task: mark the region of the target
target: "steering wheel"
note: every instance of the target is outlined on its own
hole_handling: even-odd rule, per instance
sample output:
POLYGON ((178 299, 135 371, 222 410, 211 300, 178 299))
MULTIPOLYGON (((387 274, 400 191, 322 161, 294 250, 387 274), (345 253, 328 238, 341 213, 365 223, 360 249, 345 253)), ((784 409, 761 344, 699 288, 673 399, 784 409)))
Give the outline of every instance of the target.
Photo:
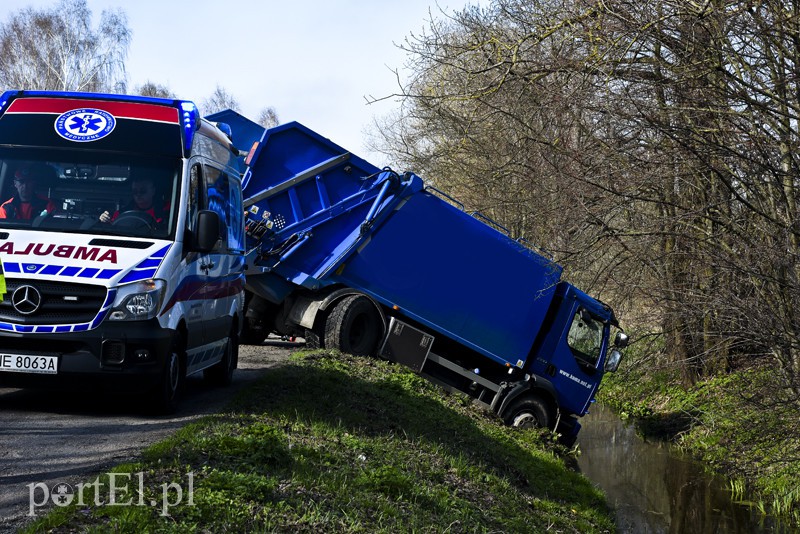
POLYGON ((134 228, 145 226, 151 229, 154 229, 157 223, 155 217, 146 211, 134 210, 129 210, 121 213, 116 218, 111 224, 114 226, 118 225, 122 226, 126 226, 134 228))

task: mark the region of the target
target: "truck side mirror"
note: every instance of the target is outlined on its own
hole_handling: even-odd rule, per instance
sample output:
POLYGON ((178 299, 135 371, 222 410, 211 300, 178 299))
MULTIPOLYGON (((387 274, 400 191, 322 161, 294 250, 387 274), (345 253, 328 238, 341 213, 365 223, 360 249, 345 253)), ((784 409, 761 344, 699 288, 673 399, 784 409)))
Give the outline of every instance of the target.
POLYGON ((612 350, 608 356, 606 360, 604 368, 606 372, 615 372, 618 368, 622 358, 622 354, 617 350, 612 350))
POLYGON ((213 250, 219 238, 220 230, 220 221, 219 216, 216 212, 209 210, 200 210, 197 215, 197 222, 194 247, 198 252, 208 252, 213 250))
POLYGON ((623 349, 627 347, 629 343, 629 336, 622 332, 617 332, 615 337, 614 344, 617 348, 623 349))

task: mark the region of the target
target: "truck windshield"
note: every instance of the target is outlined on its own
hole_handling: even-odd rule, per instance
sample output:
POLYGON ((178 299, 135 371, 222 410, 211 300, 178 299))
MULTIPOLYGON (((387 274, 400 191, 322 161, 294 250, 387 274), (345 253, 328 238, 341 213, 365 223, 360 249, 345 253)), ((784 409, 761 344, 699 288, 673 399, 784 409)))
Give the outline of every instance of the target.
POLYGON ((0 147, 0 228, 18 228, 57 232, 72 232, 122 236, 169 238, 173 235, 177 216, 177 203, 181 161, 177 158, 147 156, 136 154, 108 154, 86 151, 77 151, 0 147))
POLYGON ((603 337, 603 324, 593 318, 585 311, 579 310, 574 317, 567 336, 567 342, 575 357, 595 367, 600 356, 603 337))

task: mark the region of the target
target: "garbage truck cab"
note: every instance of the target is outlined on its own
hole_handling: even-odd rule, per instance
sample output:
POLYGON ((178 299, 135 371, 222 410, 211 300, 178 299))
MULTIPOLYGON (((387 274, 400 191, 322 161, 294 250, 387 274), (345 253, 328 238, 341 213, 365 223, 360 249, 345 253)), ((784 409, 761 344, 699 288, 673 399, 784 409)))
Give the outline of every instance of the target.
POLYGON ((202 118, 191 101, 86 93, 8 91, 0 97, 0 254, 6 277, 7 293, 0 305, 0 387, 77 387, 129 389, 142 395, 142 401, 165 413, 176 409, 185 377, 202 371, 209 382, 228 384, 237 365, 244 285, 244 233, 240 173, 236 170, 239 153, 223 130, 202 118))

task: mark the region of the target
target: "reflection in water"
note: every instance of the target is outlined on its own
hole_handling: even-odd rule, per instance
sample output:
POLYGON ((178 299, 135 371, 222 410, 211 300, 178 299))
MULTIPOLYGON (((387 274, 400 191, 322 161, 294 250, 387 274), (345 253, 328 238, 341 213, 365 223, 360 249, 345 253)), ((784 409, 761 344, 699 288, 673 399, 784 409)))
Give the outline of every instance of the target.
POLYGON ((746 507, 732 503, 724 482, 705 473, 700 465, 671 454, 668 446, 660 443, 647 443, 638 436, 631 425, 626 425, 610 410, 594 404, 590 414, 580 420, 583 426, 579 436, 581 454, 578 462, 581 471, 606 493, 609 504, 615 508, 618 531, 622 533, 691 533, 742 534, 776 532, 789 532, 763 523, 763 518, 746 507))

